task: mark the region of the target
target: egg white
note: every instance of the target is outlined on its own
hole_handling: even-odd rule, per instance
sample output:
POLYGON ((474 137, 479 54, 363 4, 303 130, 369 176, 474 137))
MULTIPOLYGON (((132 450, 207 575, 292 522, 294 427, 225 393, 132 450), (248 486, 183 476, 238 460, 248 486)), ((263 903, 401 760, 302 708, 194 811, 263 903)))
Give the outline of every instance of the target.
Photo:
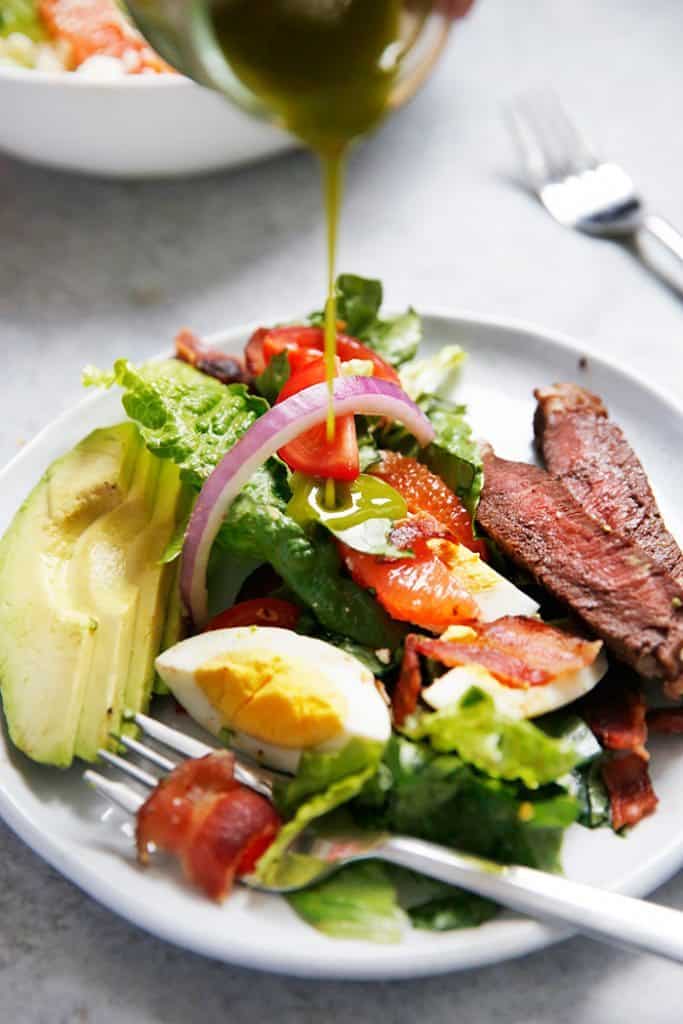
POLYGON ((264 742, 257 737, 230 728, 196 682, 196 671, 207 662, 221 655, 239 651, 243 655, 251 650, 260 655, 265 651, 285 661, 289 658, 315 667, 316 672, 346 700, 346 710, 342 727, 337 734, 311 749, 322 752, 340 749, 353 737, 385 743, 391 734, 391 723, 389 711, 370 671, 354 657, 328 643, 284 629, 268 627, 235 627, 200 634, 180 642, 162 653, 156 660, 157 671, 174 696, 192 718, 214 736, 219 736, 223 729, 230 729, 232 736, 231 745, 273 768, 295 773, 303 750, 284 747, 264 742))
POLYGON ((497 680, 483 667, 475 665, 461 666, 451 669, 422 691, 421 697, 433 708, 439 710, 459 701, 471 686, 476 686, 491 695, 498 710, 509 717, 520 719, 534 718, 562 707, 581 697, 594 688, 607 671, 607 659, 602 651, 592 664, 576 671, 562 673, 547 684, 524 689, 507 686, 497 680))
POLYGON ((444 548, 439 538, 428 542, 429 546, 438 553, 442 553, 450 573, 459 581, 478 606, 479 619, 484 622, 490 622, 507 615, 515 615, 533 617, 539 610, 539 604, 518 588, 465 546, 449 544, 444 548))

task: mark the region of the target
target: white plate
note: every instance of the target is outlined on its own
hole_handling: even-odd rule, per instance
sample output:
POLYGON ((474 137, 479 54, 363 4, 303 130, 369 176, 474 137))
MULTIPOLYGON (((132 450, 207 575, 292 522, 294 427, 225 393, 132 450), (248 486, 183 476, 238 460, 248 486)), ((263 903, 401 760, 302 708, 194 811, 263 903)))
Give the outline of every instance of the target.
POLYGON ((52 73, 0 65, 0 149, 24 159, 57 168, 108 177, 137 178, 175 177, 216 170, 256 160, 295 145, 291 137, 263 122, 247 116, 224 99, 178 75, 141 76, 133 75, 110 81, 97 80, 71 72, 52 73))
MULTIPOLYGON (((328 939, 302 923, 282 900, 238 889, 224 907, 217 907, 160 868, 140 869, 135 863, 128 822, 82 783, 80 766, 63 773, 33 764, 12 749, 5 736, 0 746, 0 812, 7 822, 38 854, 99 901, 144 929, 190 950, 233 963, 304 976, 373 979, 411 977, 471 967, 507 959, 559 940, 566 933, 527 919, 505 915, 477 929, 447 933, 411 932, 400 945, 386 946, 328 939)), ((683 487, 676 460, 683 447, 683 415, 674 402, 616 368, 590 355, 586 370, 579 369, 580 350, 572 343, 529 328, 469 317, 426 316, 424 352, 459 341, 472 353, 461 388, 478 434, 491 440, 501 455, 523 459, 531 458, 532 387, 560 380, 578 380, 601 394, 636 446, 656 486, 663 510, 673 531, 682 536, 683 487)), ((660 802, 657 814, 641 823, 625 841, 606 830, 591 832, 575 825, 567 835, 564 853, 565 872, 572 878, 634 894, 645 894, 672 875, 683 863, 683 746, 675 737, 652 742, 652 774, 660 802)), ((4 530, 22 499, 48 464, 91 429, 117 421, 121 416, 118 395, 110 393, 91 397, 43 431, 0 475, 0 530, 4 530)), ((250 333, 243 327, 217 339, 237 349, 250 333)))

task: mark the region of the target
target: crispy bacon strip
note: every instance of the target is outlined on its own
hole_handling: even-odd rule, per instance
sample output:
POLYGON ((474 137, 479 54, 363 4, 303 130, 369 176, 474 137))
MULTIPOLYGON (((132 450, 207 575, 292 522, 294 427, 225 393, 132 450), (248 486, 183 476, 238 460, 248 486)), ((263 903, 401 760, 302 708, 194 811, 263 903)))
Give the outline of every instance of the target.
POLYGON ((650 758, 645 748, 649 728, 646 722, 646 706, 642 693, 634 688, 624 688, 622 677, 609 674, 583 701, 581 707, 583 717, 602 746, 610 750, 629 751, 636 753, 646 761, 650 758))
POLYGON ((475 624, 476 637, 448 640, 411 634, 406 638, 404 659, 399 680, 394 691, 392 702, 395 719, 399 725, 416 708, 421 686, 418 654, 428 657, 449 668, 474 664, 484 667, 500 682, 513 688, 526 688, 545 685, 563 673, 576 671, 593 663, 602 648, 601 642, 591 642, 572 636, 541 621, 520 616, 506 616, 493 622, 475 624))
POLYGON ((396 724, 401 725, 405 722, 406 718, 416 710, 422 686, 422 677, 419 656, 418 643, 423 638, 416 634, 410 634, 405 638, 404 653, 399 678, 393 690, 391 700, 393 717, 396 724))
POLYGON ((188 363, 200 371, 217 379, 222 383, 227 384, 238 382, 248 382, 250 378, 246 370, 242 359, 207 345, 193 332, 187 328, 183 328, 177 335, 175 339, 175 350, 177 358, 188 363))
POLYGON ((162 781, 139 810, 137 822, 137 847, 139 861, 148 863, 151 845, 179 857, 187 878, 214 900, 221 901, 229 895, 235 876, 248 872, 275 837, 280 826, 280 820, 273 807, 265 798, 236 782, 233 775, 234 757, 229 751, 218 751, 202 758, 186 760, 162 781))
POLYGON ((470 664, 480 664, 501 682, 513 688, 523 688, 544 685, 563 673, 576 671, 592 663, 600 651, 602 644, 575 637, 538 620, 519 616, 506 616, 493 622, 476 624, 477 639, 447 640, 423 638, 418 646, 421 653, 451 667, 470 664))
POLYGON ((646 716, 647 726, 650 732, 664 734, 683 734, 683 707, 672 708, 667 708, 655 709, 648 711, 646 716))
POLYGON ((637 753, 630 753, 625 756, 615 756, 602 765, 602 775, 610 797, 612 824, 615 830, 634 825, 655 810, 659 800, 653 790, 647 764, 637 753))

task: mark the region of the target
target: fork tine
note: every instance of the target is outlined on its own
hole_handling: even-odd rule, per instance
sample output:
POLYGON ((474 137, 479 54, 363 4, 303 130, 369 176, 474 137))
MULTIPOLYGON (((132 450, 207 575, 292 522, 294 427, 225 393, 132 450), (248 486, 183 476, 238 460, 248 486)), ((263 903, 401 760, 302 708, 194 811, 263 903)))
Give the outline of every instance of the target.
POLYGON ((135 779, 144 785, 152 789, 156 787, 160 781, 158 777, 147 772, 138 766, 103 748, 98 751, 98 755, 102 760, 135 779))
POLYGON ((556 135, 562 140, 568 173, 580 173, 596 166, 598 161, 585 138, 580 132, 556 93, 552 90, 547 90, 543 97, 547 120, 555 126, 556 135))
POLYGON ((521 100, 518 100, 508 108, 508 122, 530 185, 537 190, 551 177, 550 165, 547 160, 545 150, 541 145, 536 131, 521 100))
POLYGON ((144 734, 173 750, 189 758, 202 757, 213 752, 217 749, 169 727, 159 721, 141 713, 137 713, 129 719, 136 723, 144 734))
POLYGON ((84 773, 84 779, 90 785, 102 796, 131 814, 136 814, 145 801, 144 797, 123 783, 115 782, 88 768, 84 773))
POLYGON ((517 98, 510 107, 512 132, 518 144, 527 173, 533 187, 537 190, 549 182, 559 180, 571 174, 576 174, 595 166, 597 161, 589 146, 573 124, 557 96, 552 90, 536 88, 517 98))
MULTIPOLYGON (((138 712, 133 718, 143 732, 151 738, 188 757, 201 757, 214 752, 222 747, 212 747, 167 726, 157 720, 138 712)), ((235 759, 235 779, 271 800, 275 781, 284 777, 282 773, 271 771, 256 764, 252 765, 245 763, 235 751, 233 751, 235 759)))
POLYGON ((112 737, 123 746, 134 753, 167 772, 173 771, 177 766, 175 762, 127 735, 112 734, 112 737))

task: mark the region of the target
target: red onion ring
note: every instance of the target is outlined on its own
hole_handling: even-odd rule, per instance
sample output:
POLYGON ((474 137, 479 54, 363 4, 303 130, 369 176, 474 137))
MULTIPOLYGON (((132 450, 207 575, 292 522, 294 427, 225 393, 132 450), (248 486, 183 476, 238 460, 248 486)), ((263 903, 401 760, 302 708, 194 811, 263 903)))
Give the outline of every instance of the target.
MULTIPOLYGON (((282 447, 312 427, 324 422, 328 414, 329 394, 327 384, 323 383, 305 389, 272 408, 256 421, 220 462, 203 485, 189 522, 182 551, 181 592, 185 607, 196 627, 202 628, 208 619, 207 569, 211 548, 233 500, 262 463, 282 447)), ((336 378, 333 383, 333 405, 336 416, 354 414, 377 415, 401 422, 412 433, 423 447, 434 438, 434 429, 425 415, 398 385, 378 378, 357 376, 336 378)))

